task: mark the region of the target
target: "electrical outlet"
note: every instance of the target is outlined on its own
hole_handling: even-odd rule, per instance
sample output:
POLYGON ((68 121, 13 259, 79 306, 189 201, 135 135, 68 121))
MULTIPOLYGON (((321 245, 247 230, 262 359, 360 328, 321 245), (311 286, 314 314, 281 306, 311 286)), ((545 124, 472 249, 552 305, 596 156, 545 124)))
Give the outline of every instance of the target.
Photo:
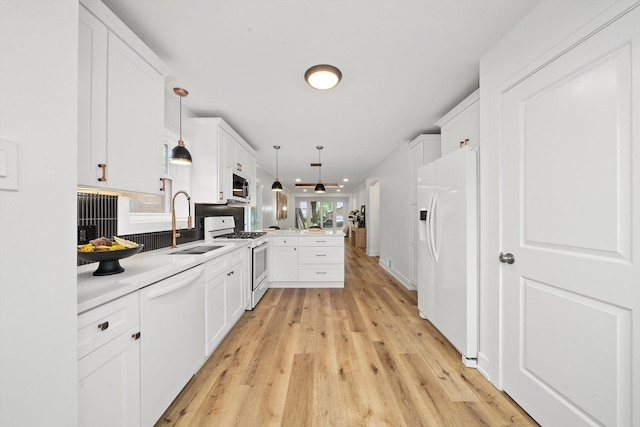
POLYGON ((91 240, 96 238, 96 225, 85 225, 83 226, 78 226, 78 240, 77 238, 78 245, 87 244, 91 240))

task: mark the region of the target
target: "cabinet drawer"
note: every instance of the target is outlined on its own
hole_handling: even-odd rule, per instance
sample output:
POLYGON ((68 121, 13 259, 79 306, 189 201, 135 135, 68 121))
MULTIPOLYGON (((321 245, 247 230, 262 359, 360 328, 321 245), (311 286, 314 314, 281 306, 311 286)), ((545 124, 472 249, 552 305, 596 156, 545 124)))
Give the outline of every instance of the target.
POLYGON ((311 247, 326 246, 335 247, 344 246, 344 237, 340 236, 334 237, 336 236, 327 237, 329 236, 318 236, 316 237, 305 237, 299 239, 299 246, 307 246, 311 247))
POLYGON ((297 246, 298 244, 298 239, 299 238, 295 237, 273 236, 275 237, 271 237, 271 242, 273 246, 297 246))
POLYGON ((233 266, 244 261, 244 255, 243 251, 247 248, 242 248, 244 249, 234 251, 230 253, 207 262, 205 265, 205 282, 207 282, 218 276, 218 275, 227 271, 229 267, 233 266))
POLYGON ((298 257, 300 264, 326 264, 341 263, 344 259, 344 250, 340 247, 310 247, 306 246, 304 247, 300 247, 298 257))
POLYGON ((139 323, 139 304, 138 293, 135 292, 78 315, 78 359, 79 359, 105 344, 139 323))
POLYGON ((299 266, 299 281, 308 281, 312 282, 315 281, 319 282, 332 281, 344 281, 344 266, 341 264, 304 264, 299 266))

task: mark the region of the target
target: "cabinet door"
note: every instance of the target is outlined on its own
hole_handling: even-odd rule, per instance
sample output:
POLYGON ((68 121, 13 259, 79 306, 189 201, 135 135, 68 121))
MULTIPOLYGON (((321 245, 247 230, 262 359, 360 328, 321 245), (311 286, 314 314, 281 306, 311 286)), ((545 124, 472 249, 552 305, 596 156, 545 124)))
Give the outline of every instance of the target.
POLYGON ((298 278, 298 266, 297 247, 287 247, 273 246, 270 248, 272 254, 271 258, 270 281, 278 282, 279 281, 296 281, 298 278))
POLYGON ((228 329, 227 298, 227 274, 223 273, 206 283, 205 298, 205 320, 206 352, 206 356, 210 355, 224 337, 228 329))
POLYGON ((78 412, 79 426, 95 427, 102 426, 129 426, 134 427, 140 425, 140 341, 133 337, 140 329, 135 327, 79 360, 78 365, 78 412))
POLYGON ((162 173, 162 155, 164 120, 164 77, 114 34, 109 33, 108 62, 107 159, 107 186, 114 189, 159 194, 158 180, 162 173))
POLYGON ((423 165, 423 154, 424 146, 422 140, 415 145, 409 149, 410 180, 409 184, 410 194, 410 204, 416 204, 416 191, 417 186, 416 177, 416 172, 419 167, 423 165))
POLYGON ((106 182, 97 181, 101 176, 101 170, 97 164, 106 163, 107 73, 107 48, 108 28, 84 8, 79 7, 78 58, 78 182, 79 186, 106 187, 106 182))
POLYGON ((227 274, 227 281, 226 285, 227 289, 227 309, 229 328, 241 317, 244 312, 243 294, 244 274, 244 267, 243 263, 237 263, 231 268, 227 274))

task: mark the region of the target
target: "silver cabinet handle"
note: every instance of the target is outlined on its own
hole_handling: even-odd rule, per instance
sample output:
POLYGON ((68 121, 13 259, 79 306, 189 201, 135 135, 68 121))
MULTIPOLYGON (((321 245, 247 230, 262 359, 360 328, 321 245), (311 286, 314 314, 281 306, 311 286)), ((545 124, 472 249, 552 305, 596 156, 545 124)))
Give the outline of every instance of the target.
POLYGON ((505 254, 501 252, 499 256, 499 258, 500 262, 509 264, 513 264, 515 262, 515 258, 513 254, 509 253, 505 254))

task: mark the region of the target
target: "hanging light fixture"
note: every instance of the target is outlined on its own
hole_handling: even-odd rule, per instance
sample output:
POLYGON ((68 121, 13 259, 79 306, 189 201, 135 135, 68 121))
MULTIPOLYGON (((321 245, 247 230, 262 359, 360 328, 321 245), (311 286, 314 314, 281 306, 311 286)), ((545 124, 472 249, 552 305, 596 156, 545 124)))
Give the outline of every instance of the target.
POLYGON ((189 165, 192 163, 192 159, 191 155, 185 146, 181 136, 182 130, 182 98, 187 96, 189 92, 184 89, 180 88, 174 88, 174 93, 180 97, 180 135, 178 145, 174 147, 171 151, 169 155, 169 161, 174 164, 189 165))
POLYGON ((275 180, 272 185, 272 191, 279 192, 283 191, 283 187, 279 181, 278 174, 278 151, 281 147, 277 145, 272 147, 276 150, 276 175, 275 180))
POLYGON ((305 79, 312 88, 320 90, 326 90, 331 89, 339 83, 342 77, 342 73, 337 67, 326 64, 319 64, 308 69, 305 73, 305 79))
POLYGON ((322 167, 321 158, 321 151, 323 148, 323 146, 317 146, 319 157, 318 165, 319 175, 318 183, 316 184, 314 192, 317 193, 325 193, 325 187, 322 183, 321 178, 321 165, 322 167))

